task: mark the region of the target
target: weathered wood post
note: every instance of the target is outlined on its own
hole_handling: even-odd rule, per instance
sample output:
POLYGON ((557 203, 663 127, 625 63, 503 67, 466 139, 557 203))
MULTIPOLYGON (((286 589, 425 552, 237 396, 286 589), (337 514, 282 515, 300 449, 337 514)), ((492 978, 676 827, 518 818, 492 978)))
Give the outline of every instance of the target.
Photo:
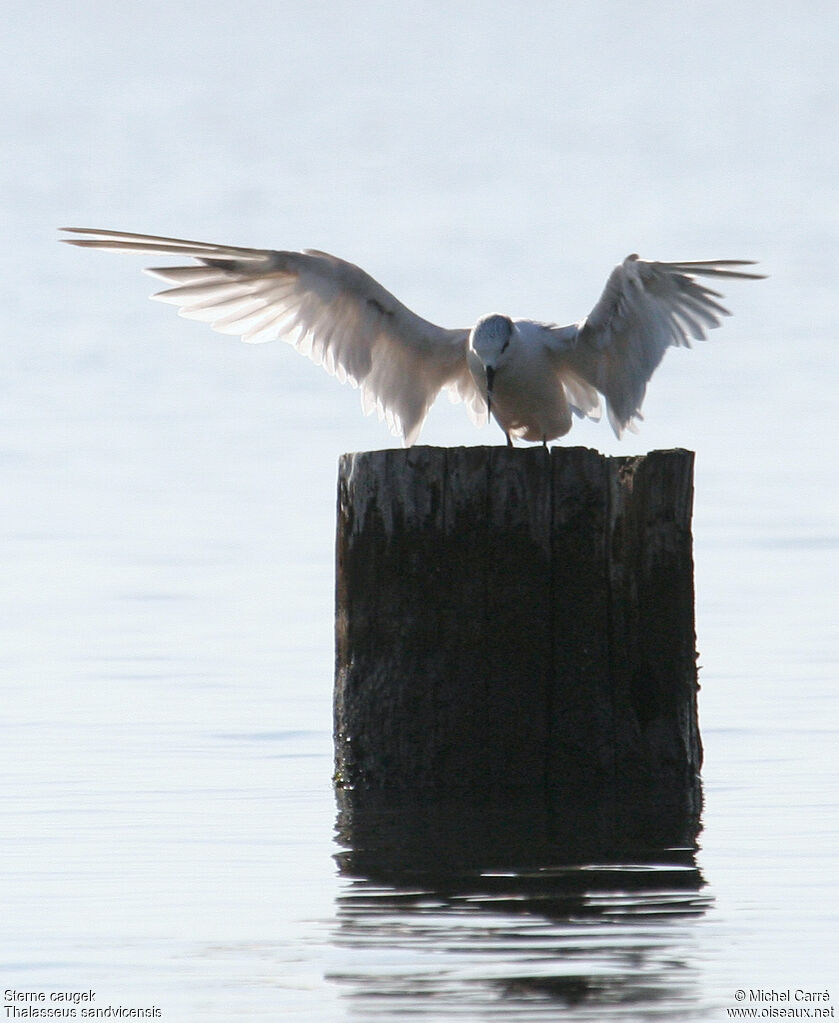
POLYGON ((489 792, 659 789, 680 798, 698 792, 701 746, 698 728, 691 527, 693 453, 683 450, 657 451, 644 456, 609 458, 585 448, 416 448, 343 455, 339 466, 335 710, 336 785, 357 790, 483 795, 489 792))

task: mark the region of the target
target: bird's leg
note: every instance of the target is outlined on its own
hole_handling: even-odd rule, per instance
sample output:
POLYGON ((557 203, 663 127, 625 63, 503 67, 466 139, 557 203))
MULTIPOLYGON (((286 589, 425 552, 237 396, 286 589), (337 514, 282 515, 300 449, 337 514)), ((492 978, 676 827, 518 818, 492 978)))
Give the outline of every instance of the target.
POLYGON ((544 433, 543 436, 542 445, 545 450, 548 450, 547 436, 544 433))
POLYGON ((508 449, 513 447, 513 443, 510 434, 506 431, 505 430, 505 435, 508 449))

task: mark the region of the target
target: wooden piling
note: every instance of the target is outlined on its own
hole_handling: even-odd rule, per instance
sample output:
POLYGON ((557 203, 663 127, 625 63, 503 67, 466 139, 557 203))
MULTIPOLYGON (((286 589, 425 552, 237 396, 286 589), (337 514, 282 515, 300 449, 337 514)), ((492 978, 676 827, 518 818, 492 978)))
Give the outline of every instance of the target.
POLYGON ((679 798, 696 791, 702 752, 698 727, 691 526, 693 454, 681 449, 613 459, 585 448, 415 447, 342 456, 339 471, 337 552, 335 720, 336 785, 360 791, 461 793, 657 789, 679 798))

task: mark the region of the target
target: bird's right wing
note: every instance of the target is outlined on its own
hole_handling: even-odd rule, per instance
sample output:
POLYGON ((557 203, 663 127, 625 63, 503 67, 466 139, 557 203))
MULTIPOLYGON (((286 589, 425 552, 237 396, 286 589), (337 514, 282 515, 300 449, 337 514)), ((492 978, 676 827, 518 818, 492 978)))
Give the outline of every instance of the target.
POLYGON ((407 446, 415 442, 430 407, 442 387, 447 387, 454 398, 464 400, 475 421, 486 420, 486 405, 469 372, 466 357, 469 330, 445 330, 415 315, 361 268, 321 251, 289 252, 221 245, 157 236, 88 229, 66 229, 77 236, 65 240, 74 245, 123 252, 153 253, 196 260, 197 265, 154 268, 146 271, 174 286, 152 297, 178 306, 181 316, 209 323, 213 329, 253 342, 283 339, 340 379, 361 388, 364 412, 376 410, 407 446))
POLYGON ((760 278, 764 276, 741 269, 753 263, 743 260, 720 260, 669 262, 650 261, 631 255, 611 273, 601 297, 588 317, 576 325, 576 336, 573 340, 568 333, 571 328, 556 328, 555 355, 565 369, 571 370, 605 396, 610 421, 617 437, 638 418, 648 382, 669 346, 689 346, 691 339, 704 339, 708 329, 721 325, 721 316, 731 315, 718 301, 722 296, 697 278, 760 278))

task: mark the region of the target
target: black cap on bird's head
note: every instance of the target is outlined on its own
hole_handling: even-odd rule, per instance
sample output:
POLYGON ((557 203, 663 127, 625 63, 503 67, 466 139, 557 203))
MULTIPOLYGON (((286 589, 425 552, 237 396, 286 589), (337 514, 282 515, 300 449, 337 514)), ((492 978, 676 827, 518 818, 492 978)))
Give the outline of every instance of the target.
POLYGON ((513 331, 513 324, 511 318, 502 314, 493 313, 480 318, 471 332, 469 341, 470 347, 476 354, 486 368, 495 366, 499 357, 506 349, 510 342, 513 331))

